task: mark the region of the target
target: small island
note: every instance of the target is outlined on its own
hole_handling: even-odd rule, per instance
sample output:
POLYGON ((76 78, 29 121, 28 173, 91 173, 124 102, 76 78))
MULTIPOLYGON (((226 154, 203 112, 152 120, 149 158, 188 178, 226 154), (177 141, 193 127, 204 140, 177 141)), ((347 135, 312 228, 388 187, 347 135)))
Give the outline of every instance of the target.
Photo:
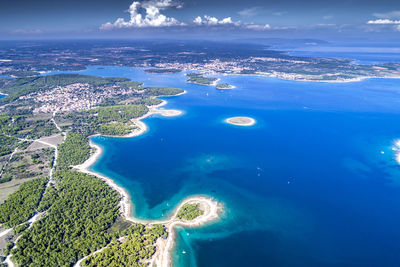
POLYGON ((217 84, 215 87, 218 89, 225 89, 223 90, 228 89, 232 89, 236 88, 232 85, 225 83, 220 83, 222 84, 217 84))
POLYGON ((218 80, 217 78, 204 77, 202 74, 198 73, 189 73, 185 75, 187 76, 187 82, 190 83, 198 84, 203 85, 217 85, 215 84, 219 81, 218 80))
POLYGON ((198 73, 188 73, 186 74, 187 78, 187 82, 196 84, 209 86, 213 86, 218 89, 232 89, 236 87, 226 83, 217 83, 221 80, 218 78, 206 77, 202 74, 198 73))
POLYGON ((250 117, 233 117, 226 119, 225 122, 233 125, 240 126, 252 126, 256 123, 255 119, 254 119, 250 117))

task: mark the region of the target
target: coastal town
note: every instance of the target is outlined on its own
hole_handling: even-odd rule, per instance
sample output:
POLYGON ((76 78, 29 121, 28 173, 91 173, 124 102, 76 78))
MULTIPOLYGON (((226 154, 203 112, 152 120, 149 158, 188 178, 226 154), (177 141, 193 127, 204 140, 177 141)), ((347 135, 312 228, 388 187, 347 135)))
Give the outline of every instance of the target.
POLYGON ((64 86, 58 86, 50 90, 41 90, 19 97, 18 101, 23 101, 33 102, 35 107, 32 112, 44 113, 65 112, 84 110, 88 110, 99 105, 101 103, 108 99, 118 96, 128 96, 135 92, 130 88, 123 88, 117 85, 112 85, 104 87, 96 87, 86 83, 75 83, 64 86))

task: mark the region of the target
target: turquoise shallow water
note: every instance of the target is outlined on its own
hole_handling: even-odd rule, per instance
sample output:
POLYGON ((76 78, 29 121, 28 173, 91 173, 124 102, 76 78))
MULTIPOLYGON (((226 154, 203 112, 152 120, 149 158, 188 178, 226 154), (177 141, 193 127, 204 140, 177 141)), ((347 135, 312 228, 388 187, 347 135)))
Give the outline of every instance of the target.
POLYGON ((223 203, 225 208, 220 221, 201 228, 187 229, 179 228, 177 243, 174 252, 174 266, 336 266, 398 266, 400 262, 400 232, 398 228, 400 221, 400 168, 394 159, 393 141, 400 136, 400 125, 398 121, 400 113, 400 81, 392 79, 376 79, 344 84, 295 82, 263 77, 223 76, 221 80, 237 86, 235 90, 218 90, 214 88, 186 83, 183 74, 158 75, 145 73, 140 69, 116 67, 97 68, 93 67, 80 73, 108 76, 125 76, 143 82, 147 85, 173 86, 188 90, 186 95, 167 98, 169 104, 164 108, 175 108, 185 111, 183 116, 172 118, 153 116, 144 120, 149 125, 149 131, 144 135, 134 138, 113 138, 97 137, 92 139, 106 151, 92 169, 113 178, 130 192, 134 205, 134 216, 147 219, 165 218, 181 200, 191 195, 203 194, 212 197, 223 203), (255 126, 247 128, 225 124, 223 120, 231 116, 252 116, 258 121, 255 126))

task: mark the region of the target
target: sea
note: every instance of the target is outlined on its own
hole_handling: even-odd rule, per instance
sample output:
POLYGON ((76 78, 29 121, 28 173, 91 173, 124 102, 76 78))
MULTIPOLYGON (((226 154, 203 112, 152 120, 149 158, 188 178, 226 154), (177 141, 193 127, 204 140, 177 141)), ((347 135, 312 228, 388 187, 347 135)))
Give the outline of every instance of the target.
MULTIPOLYGON (((167 118, 156 114, 143 120, 149 128, 145 134, 132 138, 93 137, 93 142, 104 148, 104 152, 91 169, 113 179, 130 193, 133 204, 132 214, 139 219, 156 220, 168 218, 180 201, 190 196, 201 195, 213 198, 223 205, 219 219, 197 228, 176 228, 177 238, 172 253, 174 266, 355 266, 400 266, 400 166, 396 159, 397 152, 396 140, 400 138, 400 79, 368 79, 360 82, 342 83, 325 83, 290 81, 267 77, 245 76, 217 76, 221 81, 236 86, 231 90, 219 90, 213 87, 186 83, 185 73, 169 74, 147 74, 140 68, 106 66, 89 68, 78 73, 92 75, 128 77, 147 86, 169 86, 187 90, 185 95, 163 98, 169 103, 161 108, 182 110, 184 115, 167 118), (228 124, 223 121, 231 116, 248 116, 257 120, 253 127, 241 127, 228 124)), ((373 52, 365 52, 358 60, 375 63, 380 56, 373 52)), ((318 55, 318 51, 305 51, 314 55, 318 55)), ((334 52, 335 57, 340 56, 341 50, 334 52)))

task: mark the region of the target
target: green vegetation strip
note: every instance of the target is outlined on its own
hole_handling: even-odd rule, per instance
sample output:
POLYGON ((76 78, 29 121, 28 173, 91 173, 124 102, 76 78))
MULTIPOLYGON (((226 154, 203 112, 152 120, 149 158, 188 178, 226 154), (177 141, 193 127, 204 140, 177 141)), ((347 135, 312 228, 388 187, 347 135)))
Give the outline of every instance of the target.
POLYGON ((129 228, 119 235, 125 237, 123 242, 119 241, 115 236, 109 246, 108 246, 100 252, 89 257, 83 262, 83 266, 94 267, 121 266, 132 266, 143 267, 148 265, 142 261, 150 260, 156 250, 155 243, 158 238, 167 234, 163 225, 157 225, 147 228, 143 225, 138 224, 133 227, 129 228))
POLYGON ((7 199, 4 203, 0 205, 0 223, 7 227, 13 227, 26 221, 34 215, 41 199, 47 183, 48 178, 40 178, 29 181, 23 183, 17 191, 9 195, 7 199))
POLYGON ((191 204, 189 203, 187 203, 183 205, 178 212, 177 217, 180 219, 188 220, 192 220, 204 214, 204 211, 200 209, 200 205, 199 203, 195 203, 191 204))
POLYGON ((151 96, 171 96, 179 94, 183 92, 183 90, 182 89, 166 87, 144 87, 143 89, 145 90, 145 94, 151 96))
POLYGON ((205 77, 201 74, 197 73, 190 73, 186 74, 187 78, 187 82, 192 83, 200 84, 205 85, 210 85, 218 79, 216 78, 211 78, 205 77))
POLYGON ((105 182, 93 176, 73 171, 60 171, 54 174, 57 186, 50 195, 45 194, 47 198, 46 202, 49 207, 44 217, 33 225, 33 227, 25 231, 17 243, 17 248, 12 251, 14 261, 20 266, 71 266, 79 259, 95 251, 109 243, 111 239, 111 235, 106 230, 114 223, 119 213, 119 209, 118 205, 120 198, 116 191, 112 190, 105 182))
POLYGON ((59 145, 59 155, 57 160, 60 168, 63 169, 67 168, 71 165, 77 165, 81 164, 90 157, 90 147, 87 138, 81 134, 76 132, 72 132, 67 135, 66 141, 59 145))

